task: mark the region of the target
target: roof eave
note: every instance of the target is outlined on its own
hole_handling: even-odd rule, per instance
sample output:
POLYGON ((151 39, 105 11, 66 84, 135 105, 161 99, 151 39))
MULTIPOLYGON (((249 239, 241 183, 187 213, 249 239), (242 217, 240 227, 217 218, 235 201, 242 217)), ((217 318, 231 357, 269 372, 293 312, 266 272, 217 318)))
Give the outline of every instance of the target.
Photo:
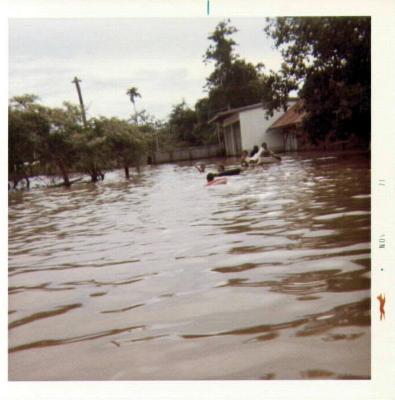
POLYGON ((219 119, 224 119, 229 117, 233 114, 243 112, 241 111, 246 111, 259 108, 263 108, 263 104, 261 103, 257 103, 250 105, 236 108, 224 111, 218 113, 212 118, 208 121, 209 124, 214 122, 219 119))

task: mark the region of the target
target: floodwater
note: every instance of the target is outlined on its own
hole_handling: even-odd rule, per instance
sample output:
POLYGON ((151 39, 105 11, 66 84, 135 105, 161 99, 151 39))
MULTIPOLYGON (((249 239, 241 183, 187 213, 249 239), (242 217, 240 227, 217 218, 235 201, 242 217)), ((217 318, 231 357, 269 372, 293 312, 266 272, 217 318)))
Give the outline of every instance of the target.
POLYGON ((146 167, 138 177, 126 182, 120 170, 108 173, 104 182, 97 184, 78 183, 71 189, 40 189, 9 194, 9 380, 16 380, 295 379, 370 379, 370 163, 367 155, 302 154, 284 156, 282 163, 263 166, 228 178, 227 185, 205 187, 205 178, 189 163, 146 167))

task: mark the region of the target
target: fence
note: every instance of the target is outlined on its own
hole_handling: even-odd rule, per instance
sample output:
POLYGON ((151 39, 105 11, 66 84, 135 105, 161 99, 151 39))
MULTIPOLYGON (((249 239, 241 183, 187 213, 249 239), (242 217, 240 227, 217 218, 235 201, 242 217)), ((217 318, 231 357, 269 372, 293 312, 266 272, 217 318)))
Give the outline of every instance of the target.
POLYGON ((212 145, 191 147, 187 147, 171 150, 173 151, 159 151, 154 153, 152 161, 154 164, 172 162, 192 160, 223 156, 224 154, 224 146, 221 144, 216 144, 212 145))

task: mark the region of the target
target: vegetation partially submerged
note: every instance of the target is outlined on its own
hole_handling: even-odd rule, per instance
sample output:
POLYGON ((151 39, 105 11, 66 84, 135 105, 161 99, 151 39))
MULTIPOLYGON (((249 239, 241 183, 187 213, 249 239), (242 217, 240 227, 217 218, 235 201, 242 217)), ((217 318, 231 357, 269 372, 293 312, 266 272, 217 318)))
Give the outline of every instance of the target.
POLYGON ((217 113, 229 109, 262 102, 268 117, 276 110, 286 109, 290 94, 296 94, 303 100, 300 111, 304 114, 303 128, 313 143, 329 136, 342 140, 353 136, 366 146, 370 143, 370 17, 287 17, 267 20, 265 30, 283 56, 283 62, 279 71, 266 71, 262 63, 255 65, 241 58, 235 51, 236 42, 232 39, 237 30, 228 20, 220 22, 208 37, 210 44, 203 58, 204 63, 214 63, 214 70, 206 79, 207 96, 198 100, 193 108, 189 107, 184 100, 174 106, 166 122, 160 121, 143 110, 137 113, 135 99, 141 96, 136 87, 129 88, 126 92, 135 110, 130 120, 102 117, 92 118, 85 121, 78 106, 66 102, 60 109, 43 106, 34 95, 17 96, 11 99, 9 105, 9 179, 15 189, 22 179, 29 188, 29 177, 40 174, 61 175, 65 186, 71 186, 70 172, 88 173, 93 183, 103 178, 106 170, 118 167, 124 170, 126 179, 130 177, 130 168, 135 167, 138 171, 145 158, 159 149, 168 149, 185 145, 203 145, 217 142, 216 129, 207 122, 217 113))
POLYGON ((76 106, 65 102, 62 108, 52 108, 41 105, 35 96, 27 95, 12 98, 9 107, 9 179, 12 183, 13 188, 17 187, 19 181, 24 180, 29 188, 29 176, 40 174, 52 175, 61 174, 65 186, 71 186, 70 172, 77 172, 88 174, 93 182, 103 179, 105 170, 117 167, 124 169, 126 178, 130 177, 130 167, 138 168, 142 162, 142 157, 153 149, 155 141, 154 135, 155 131, 154 127, 148 122, 140 126, 115 117, 110 118, 102 117, 89 119, 86 124, 82 123, 80 109, 76 106))

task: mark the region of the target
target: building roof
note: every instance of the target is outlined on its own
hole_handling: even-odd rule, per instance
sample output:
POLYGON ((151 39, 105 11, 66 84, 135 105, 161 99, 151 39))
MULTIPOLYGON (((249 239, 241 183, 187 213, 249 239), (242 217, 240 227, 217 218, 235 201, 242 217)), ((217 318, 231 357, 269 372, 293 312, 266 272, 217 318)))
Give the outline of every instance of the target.
POLYGON ((282 115, 269 127, 269 129, 282 128, 288 127, 293 125, 300 124, 305 116, 305 112, 301 111, 302 102, 298 101, 293 105, 282 115))
POLYGON ((212 118, 208 121, 208 123, 212 123, 218 120, 222 120, 226 118, 235 113, 248 110, 259 108, 263 108, 263 104, 261 103, 257 103, 255 104, 249 105, 232 109, 226 110, 218 113, 212 118))
MULTIPOLYGON (((231 109, 223 111, 218 113, 212 118, 208 121, 208 123, 212 123, 217 121, 221 121, 227 118, 231 115, 237 113, 249 110, 261 108, 264 109, 263 103, 259 102, 261 103, 256 103, 254 104, 236 108, 231 109)), ((297 102, 298 98, 293 97, 289 97, 289 102, 297 102)), ((292 106, 289 110, 293 107, 294 106, 292 106)))

